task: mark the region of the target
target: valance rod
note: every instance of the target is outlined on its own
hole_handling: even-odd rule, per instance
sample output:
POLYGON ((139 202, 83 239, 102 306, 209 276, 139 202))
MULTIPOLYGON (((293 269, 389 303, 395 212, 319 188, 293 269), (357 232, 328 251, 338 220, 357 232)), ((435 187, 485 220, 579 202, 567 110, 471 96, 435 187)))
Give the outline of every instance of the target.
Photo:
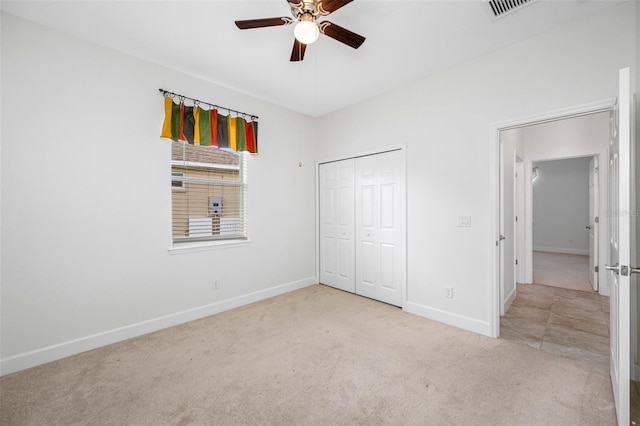
POLYGON ((214 104, 208 102, 204 102, 197 99, 182 95, 171 92, 163 89, 158 89, 160 93, 164 96, 177 97, 182 100, 187 99, 195 103, 193 105, 206 105, 212 108, 217 109, 223 109, 229 111, 229 113, 233 112, 237 114, 237 115, 241 115, 246 117, 250 117, 251 121, 257 121, 259 117, 255 115, 232 109, 214 104))

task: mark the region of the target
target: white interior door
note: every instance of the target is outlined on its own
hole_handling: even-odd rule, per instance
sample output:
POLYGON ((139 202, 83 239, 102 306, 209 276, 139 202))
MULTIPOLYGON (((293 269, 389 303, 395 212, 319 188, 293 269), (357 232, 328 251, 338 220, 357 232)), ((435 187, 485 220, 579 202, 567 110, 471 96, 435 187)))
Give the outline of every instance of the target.
POLYGON ((587 225, 589 237, 589 281, 594 291, 598 291, 598 272, 595 271, 598 264, 598 228, 599 224, 598 213, 599 209, 598 204, 599 195, 598 188, 599 181, 598 176, 598 157, 593 157, 590 162, 589 169, 589 224, 587 225))
POLYGON ((500 147, 500 153, 501 157, 500 166, 500 254, 500 289, 501 293, 500 314, 504 315, 516 296, 517 252, 517 243, 516 239, 517 225, 515 218, 517 214, 517 181, 516 177, 518 165, 516 151, 512 146, 508 147, 506 143, 501 140, 500 147))
POLYGON ((607 266, 608 272, 607 276, 611 291, 610 302, 610 371, 618 421, 618 425, 628 425, 630 421, 629 383, 630 379, 630 279, 629 275, 631 238, 630 231, 630 151, 631 118, 630 111, 630 85, 629 68, 620 70, 619 79, 619 91, 616 105, 610 119, 609 174, 610 187, 608 201, 609 223, 609 261, 607 266))
POLYGON ((320 201, 320 282, 350 292, 355 292, 354 217, 354 159, 350 159, 319 165, 320 201))
POLYGON ((515 234, 516 256, 516 277, 515 279, 516 283, 526 283, 525 272, 527 261, 525 253, 526 248, 525 241, 525 224, 526 220, 525 207, 525 172, 524 163, 520 158, 516 157, 516 182, 514 187, 515 191, 515 209, 516 219, 514 236, 515 234))
POLYGON ((402 306, 404 273, 404 171, 401 150, 356 158, 356 293, 368 297, 398 306, 402 306))

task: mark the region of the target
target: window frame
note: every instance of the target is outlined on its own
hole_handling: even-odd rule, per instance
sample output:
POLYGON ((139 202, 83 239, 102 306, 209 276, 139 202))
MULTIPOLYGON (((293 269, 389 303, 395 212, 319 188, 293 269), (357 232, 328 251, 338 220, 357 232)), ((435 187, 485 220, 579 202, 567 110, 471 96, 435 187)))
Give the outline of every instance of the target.
POLYGON ((171 222, 170 226, 171 246, 169 251, 199 251, 204 249, 228 246, 246 245, 249 241, 248 230, 248 213, 247 206, 248 184, 247 164, 248 152, 237 152, 224 150, 239 157, 239 165, 207 163, 170 159, 171 187, 171 222), (186 186, 187 182, 201 183, 215 185, 235 186, 239 187, 239 202, 240 232, 232 235, 218 235, 191 237, 175 237, 174 232, 173 217, 174 213, 173 204, 173 191, 188 191, 186 186), (239 181, 233 181, 221 179, 213 179, 187 176, 189 170, 204 167, 225 170, 238 170, 239 181), (185 172, 174 171, 174 166, 184 168, 185 172), (173 186, 176 181, 182 182, 180 187, 173 186), (179 172, 183 176, 178 176, 179 172))

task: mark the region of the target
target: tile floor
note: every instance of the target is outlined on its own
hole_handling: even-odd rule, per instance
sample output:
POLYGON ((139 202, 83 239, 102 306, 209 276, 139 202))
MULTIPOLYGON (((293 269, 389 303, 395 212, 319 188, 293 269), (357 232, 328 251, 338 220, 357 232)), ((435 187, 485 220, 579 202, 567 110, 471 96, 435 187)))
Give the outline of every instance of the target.
POLYGON ((593 291, 588 275, 589 267, 589 256, 581 255, 533 251, 533 282, 537 284, 546 285, 584 291, 593 291))
MULTIPOLYGON (((539 284, 524 285, 517 283, 517 296, 505 315, 501 319, 501 337, 561 356, 609 369, 609 298, 601 296, 592 290, 587 278, 588 256, 583 256, 538 252, 534 252, 534 281, 539 284)), ((640 426, 640 383, 630 381, 630 412, 631 424, 640 426)))
POLYGON ((632 425, 640 425, 640 383, 631 381, 630 396, 630 417, 632 425))
POLYGON ((501 337, 510 340, 526 344, 535 348, 577 361, 589 363, 607 369, 609 368, 609 298, 596 293, 534 284, 517 284, 517 296, 501 320, 501 337))

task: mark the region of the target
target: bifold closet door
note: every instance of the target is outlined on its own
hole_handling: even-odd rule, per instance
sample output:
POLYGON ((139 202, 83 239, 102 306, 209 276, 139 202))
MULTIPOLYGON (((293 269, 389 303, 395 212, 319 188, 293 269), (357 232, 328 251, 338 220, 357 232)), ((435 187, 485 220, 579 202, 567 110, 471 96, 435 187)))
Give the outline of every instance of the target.
POLYGON ((354 252, 355 248, 354 237, 355 233, 354 222, 355 217, 354 174, 354 159, 349 159, 319 165, 320 199, 320 282, 345 291, 355 293, 355 259, 354 252))
POLYGON ((355 163, 356 203, 355 237, 356 241, 356 293, 397 306, 402 306, 402 291, 404 259, 404 176, 401 150, 357 158, 355 163))

